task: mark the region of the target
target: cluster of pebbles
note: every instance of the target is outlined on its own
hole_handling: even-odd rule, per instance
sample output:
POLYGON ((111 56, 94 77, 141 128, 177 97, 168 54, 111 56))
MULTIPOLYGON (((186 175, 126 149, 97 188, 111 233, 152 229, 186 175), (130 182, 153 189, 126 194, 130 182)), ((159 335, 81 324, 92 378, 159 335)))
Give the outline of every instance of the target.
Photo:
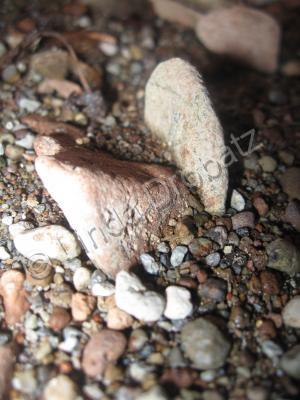
MULTIPOLYGON (((109 19, 105 23, 106 40, 92 43, 92 51, 86 38, 68 39, 85 61, 86 77, 100 86, 104 75, 110 91, 116 93, 114 100, 103 90, 104 99, 98 94, 72 99, 68 91, 83 92, 75 79, 65 52, 56 48, 40 50, 2 69, 1 91, 0 178, 0 398, 59 400, 89 399, 146 400, 185 399, 279 400, 299 397, 300 363, 300 271, 299 234, 300 225, 299 148, 298 120, 295 111, 299 108, 300 92, 293 77, 297 73, 296 62, 291 75, 286 65, 293 62, 289 47, 280 76, 266 78, 253 71, 238 68, 234 80, 221 69, 222 80, 214 79, 219 62, 201 46, 191 31, 161 21, 153 17, 143 22, 142 27, 109 19), (232 184, 224 216, 211 216, 197 201, 191 202, 182 215, 169 220, 150 251, 139 253, 138 266, 131 271, 117 271, 114 280, 92 263, 56 202, 52 199, 35 171, 33 143, 43 119, 28 117, 34 113, 48 121, 42 128, 64 130, 67 124, 79 146, 90 149, 102 148, 123 159, 159 163, 171 162, 169 151, 154 141, 143 121, 143 105, 147 78, 160 61, 178 55, 190 60, 206 72, 213 99, 225 128, 242 134, 255 126, 255 148, 238 152, 237 140, 231 158, 232 166, 239 165, 241 180, 232 184), (68 82, 61 94, 54 79, 68 82), (41 86, 47 78, 50 89, 41 86)), ((64 9, 61 30, 80 28, 94 29, 97 21, 82 7, 64 9)), ((29 19, 8 32, 0 44, 0 52, 4 53, 16 44, 33 21, 29 19)), ((293 15, 287 15, 289 26, 293 26, 293 15)))

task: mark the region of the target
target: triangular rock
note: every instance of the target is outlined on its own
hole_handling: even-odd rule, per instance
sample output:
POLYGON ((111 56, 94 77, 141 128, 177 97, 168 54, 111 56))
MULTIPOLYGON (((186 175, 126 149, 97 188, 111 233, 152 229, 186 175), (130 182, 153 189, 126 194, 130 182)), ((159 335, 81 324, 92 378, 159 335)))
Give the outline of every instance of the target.
POLYGON ((148 251, 151 247, 153 235, 158 235, 169 219, 174 217, 183 212, 187 205, 189 193, 186 187, 175 174, 172 169, 152 164, 147 164, 118 160, 101 151, 91 151, 75 145, 70 138, 62 135, 48 137, 38 137, 35 142, 35 149, 38 155, 36 162, 36 169, 46 188, 62 209, 67 219, 83 244, 89 257, 97 267, 114 277, 118 271, 129 268, 137 262, 139 254, 148 251))
POLYGON ((177 165, 182 171, 186 179, 197 188, 198 193, 207 211, 214 214, 222 214, 225 210, 225 202, 227 194, 228 178, 227 168, 225 162, 226 149, 224 144, 223 131, 211 104, 207 91, 197 70, 187 62, 179 58, 173 58, 158 65, 152 74, 146 86, 145 101, 145 120, 153 134, 165 142, 170 150, 177 165))

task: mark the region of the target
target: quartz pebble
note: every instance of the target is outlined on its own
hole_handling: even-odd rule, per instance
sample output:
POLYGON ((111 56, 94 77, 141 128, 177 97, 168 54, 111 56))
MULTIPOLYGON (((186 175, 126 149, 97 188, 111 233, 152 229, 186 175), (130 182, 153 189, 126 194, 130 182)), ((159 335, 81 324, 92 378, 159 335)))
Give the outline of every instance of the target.
POLYGON ((245 206, 245 202, 244 198, 238 191, 234 189, 232 193, 231 200, 231 204, 230 202, 231 207, 238 211, 240 211, 244 210, 245 206))
POLYGON ((293 297, 285 306, 282 312, 283 321, 287 326, 295 328, 300 328, 300 295, 293 297))
POLYGON ((19 234, 15 234, 13 238, 15 246, 20 253, 27 258, 31 259, 32 261, 46 259, 53 259, 64 262, 63 261, 77 257, 80 253, 80 248, 78 243, 73 234, 63 227, 58 225, 49 225, 33 229, 27 230, 19 234))
POLYGON ((230 345, 221 332, 214 324, 203 318, 199 318, 185 324, 181 333, 181 345, 186 356, 192 361, 196 368, 203 370, 220 368, 226 361, 230 349, 230 345))
POLYGON ((272 242, 267 245, 266 249, 268 256, 268 267, 281 271, 293 276, 300 271, 300 254, 297 248, 290 242, 284 239, 279 238, 272 242))
POLYGON ((136 318, 147 322, 159 320, 165 308, 165 300, 161 295, 155 292, 147 290, 138 277, 131 273, 124 271, 122 271, 117 274, 116 281, 116 288, 115 297, 117 306, 122 310, 135 317, 136 318))
POLYGON ((140 257, 141 262, 146 272, 152 275, 157 275, 159 272, 159 265, 151 255, 144 253, 146 254, 142 254, 140 257))
POLYGON ((107 281, 104 282, 96 283, 95 282, 92 286, 92 294, 95 296, 100 296, 107 297, 112 295, 115 291, 115 287, 111 282, 107 281))
POLYGON ((188 250, 187 247, 183 246, 176 246, 172 253, 170 260, 171 263, 173 267, 176 267, 180 265, 183 261, 186 254, 188 250))
POLYGON ((61 374, 51 379, 47 384, 44 390, 43 395, 43 400, 62 400, 60 399, 69 400, 75 400, 78 398, 78 394, 76 386, 74 382, 67 376, 61 374))
POLYGON ((189 291, 185 288, 177 286, 169 286, 166 290, 166 295, 167 299, 166 306, 164 313, 165 316, 170 319, 183 319, 192 313, 193 307, 191 300, 191 295, 189 291))
POLYGON ((73 282, 74 286, 77 291, 80 291, 87 288, 90 282, 91 277, 91 273, 89 269, 82 267, 80 267, 76 269, 73 276, 73 282))
POLYGON ((104 329, 99 332, 93 334, 85 347, 83 354, 82 365, 83 370, 88 376, 93 377, 101 376, 105 370, 106 367, 109 362, 115 362, 123 353, 125 349, 126 345, 126 338, 122 333, 108 329, 104 329))

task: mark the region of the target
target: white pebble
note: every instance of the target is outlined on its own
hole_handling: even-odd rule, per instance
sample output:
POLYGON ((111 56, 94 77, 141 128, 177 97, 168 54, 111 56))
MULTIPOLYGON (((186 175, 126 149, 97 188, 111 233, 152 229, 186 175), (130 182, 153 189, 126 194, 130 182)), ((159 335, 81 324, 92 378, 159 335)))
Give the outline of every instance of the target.
POLYGON ((13 217, 11 216, 4 216, 2 219, 2 223, 7 226, 9 226, 13 224, 13 217))
POLYGON ((22 110, 29 112, 34 112, 40 107, 41 103, 37 101, 25 98, 21 98, 19 101, 19 106, 21 109, 22 110))
POLYGON ((73 277, 73 282, 74 286, 77 291, 80 291, 87 288, 90 282, 91 274, 91 273, 87 268, 81 267, 75 270, 73 277))
POLYGON ((231 207, 238 211, 240 211, 244 210, 245 206, 245 200, 241 194, 236 190, 234 189, 232 193, 231 200, 231 207))
POLYGON ((161 295, 155 292, 147 290, 138 277, 131 273, 124 271, 120 271, 116 277, 116 290, 115 297, 117 306, 124 311, 138 319, 147 322, 160 320, 165 307, 165 300, 161 295))
POLYGON ((98 296, 107 297, 112 295, 115 291, 115 286, 111 283, 107 281, 99 283, 97 283, 93 284, 91 291, 93 296, 98 296))
POLYGON ((16 144, 17 145, 28 150, 32 149, 33 148, 33 144, 35 137, 32 133, 27 133, 22 139, 18 140, 15 142, 16 144))
POLYGON ((191 302, 191 295, 189 291, 185 288, 177 286, 169 286, 166 290, 167 301, 166 306, 164 313, 165 316, 170 319, 183 319, 192 313, 193 306, 191 302))
POLYGON ((186 246, 176 246, 172 253, 170 260, 172 266, 175 267, 179 266, 183 261, 186 254, 188 250, 186 246))
POLYGON ((159 272, 159 265, 151 255, 144 253, 146 254, 142 254, 140 257, 141 262, 146 272, 152 275, 157 275, 159 272))
POLYGON ((54 259, 62 262, 68 259, 72 259, 76 257, 80 254, 80 248, 78 242, 72 233, 62 226, 56 225, 47 225, 49 226, 40 227, 35 229, 27 230, 21 233, 14 235, 13 238, 16 249, 24 256, 32 260, 41 260, 54 259))

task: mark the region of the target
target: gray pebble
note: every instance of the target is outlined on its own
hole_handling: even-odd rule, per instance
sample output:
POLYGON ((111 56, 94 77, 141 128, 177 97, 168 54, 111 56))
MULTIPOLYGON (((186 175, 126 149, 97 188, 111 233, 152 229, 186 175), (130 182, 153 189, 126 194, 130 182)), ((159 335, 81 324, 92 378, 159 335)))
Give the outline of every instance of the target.
POLYGON ((172 251, 171 260, 170 258, 171 264, 174 268, 175 267, 179 266, 183 261, 185 256, 186 255, 188 250, 186 246, 176 246, 174 250, 172 251))
POLYGON ((290 242, 284 239, 279 238, 269 244, 266 249, 268 256, 268 267, 284 272, 292 276, 299 272, 300 272, 300 255, 298 249, 290 242))
POLYGON ((283 356, 280 363, 281 368, 286 372, 286 374, 295 379, 300 379, 300 344, 297 344, 286 352, 283 356))

